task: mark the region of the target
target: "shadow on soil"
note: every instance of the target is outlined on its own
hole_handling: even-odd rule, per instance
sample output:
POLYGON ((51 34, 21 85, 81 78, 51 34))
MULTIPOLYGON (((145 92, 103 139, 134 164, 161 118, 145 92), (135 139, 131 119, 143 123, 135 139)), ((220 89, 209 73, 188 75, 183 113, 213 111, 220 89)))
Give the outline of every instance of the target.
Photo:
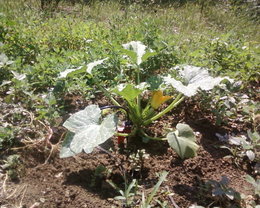
POLYGON ((200 119, 202 120, 189 120, 188 119, 187 124, 189 124, 194 131, 196 131, 200 132, 202 136, 200 142, 203 147, 213 158, 217 159, 222 158, 225 156, 229 155, 231 153, 226 149, 222 149, 218 146, 220 146, 224 144, 218 140, 215 134, 218 133, 222 135, 226 135, 224 134, 227 133, 227 130, 217 126, 213 125, 209 120, 205 119, 200 119))
MULTIPOLYGON (((186 200, 190 201, 193 204, 195 204, 198 200, 200 192, 200 189, 195 187, 199 186, 198 185, 198 184, 190 186, 185 184, 179 184, 174 186, 171 188, 175 191, 173 192, 176 193, 181 196, 183 196, 186 200), (196 193, 198 194, 193 194, 196 193)), ((201 202, 200 205, 203 205, 201 202)))
POLYGON ((142 139, 137 137, 138 138, 133 138, 129 143, 128 149, 132 151, 130 152, 137 152, 135 151, 144 149, 146 153, 150 154, 151 155, 161 156, 167 153, 167 150, 169 146, 166 141, 153 141, 151 140, 146 143, 142 142, 142 139))
POLYGON ((64 184, 68 185, 72 185, 79 186, 87 190, 88 191, 98 195, 102 199, 112 198, 118 195, 114 188, 113 188, 105 181, 105 177, 101 175, 99 176, 95 176, 95 170, 91 169, 84 169, 79 171, 70 173, 67 177, 64 183, 64 184))

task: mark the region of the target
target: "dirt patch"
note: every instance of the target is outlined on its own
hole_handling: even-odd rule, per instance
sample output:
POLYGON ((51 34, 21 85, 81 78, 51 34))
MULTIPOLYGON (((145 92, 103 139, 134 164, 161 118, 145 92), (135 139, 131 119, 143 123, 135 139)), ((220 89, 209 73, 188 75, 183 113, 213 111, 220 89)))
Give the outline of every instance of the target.
MULTIPOLYGON (((239 202, 219 199, 217 200, 211 196, 211 191, 207 189, 206 182, 209 180, 221 181, 222 176, 227 176, 230 180, 230 187, 236 191, 248 195, 252 194, 252 188, 250 184, 245 181, 244 176, 249 173, 252 173, 252 169, 244 163, 237 164, 232 157, 227 157, 230 151, 218 148, 221 144, 216 137, 215 132, 224 133, 230 130, 229 127, 222 128, 212 125, 212 121, 208 120, 201 115, 192 115, 177 109, 175 113, 176 117, 169 115, 164 119, 154 124, 150 131, 160 136, 162 127, 174 127, 178 121, 182 120, 191 125, 195 132, 197 132, 197 141, 200 147, 197 157, 181 160, 166 142, 151 141, 146 144, 139 142, 131 142, 127 150, 120 150, 117 143, 117 138, 113 138, 101 147, 105 149, 97 149, 91 154, 81 154, 74 157, 64 159, 60 159, 58 148, 53 151, 51 156, 47 162, 46 161, 50 153, 50 148, 44 144, 29 147, 20 152, 23 167, 20 172, 20 180, 16 182, 5 181, 4 175, 2 173, 2 180, 5 188, 2 192, 0 205, 7 208, 16 206, 32 208, 40 207, 47 208, 52 208, 56 207, 65 208, 79 208, 86 207, 91 208, 122 207, 121 202, 112 199, 119 194, 108 184, 107 180, 111 180, 120 187, 124 188, 124 180, 123 175, 125 174, 130 182, 134 177, 147 195, 158 181, 158 173, 164 171, 168 172, 167 180, 161 185, 160 189, 155 198, 164 201, 168 202, 169 207, 174 207, 173 201, 180 207, 186 208, 193 204, 197 204, 211 207, 215 206, 228 207, 233 204, 239 206, 239 202), (142 165, 130 158, 129 149, 134 152, 143 149, 149 156, 144 159, 142 165), (100 168, 106 168, 101 174, 96 171, 100 168), (172 194, 172 199, 167 196, 170 191, 172 194), (109 148, 113 150, 108 152, 109 148)), ((54 131, 53 137, 50 141, 58 147, 60 143, 57 143, 64 132, 64 128, 59 128, 54 131)), ((141 197, 140 193, 136 195, 136 201, 140 201, 141 197)), ((159 205, 154 203, 155 207, 159 207, 159 205)))
MULTIPOLYGON (((18 184, 8 184, 8 186, 18 189, 23 186, 24 196, 22 203, 25 207, 30 207, 37 202, 43 207, 109 207, 113 206, 120 207, 112 198, 117 195, 114 189, 106 182, 105 177, 97 178, 94 177, 96 168, 101 165, 113 171, 109 178, 120 186, 123 182, 122 175, 118 172, 118 168, 116 162, 120 161, 130 176, 129 178, 138 178, 139 182, 146 190, 150 190, 156 183, 158 179, 156 174, 165 170, 169 172, 167 179, 160 188, 165 191, 167 185, 173 194, 174 201, 181 207, 187 207, 192 204, 197 203, 201 205, 207 205, 213 201, 210 197, 209 192, 205 198, 203 187, 204 182, 210 179, 219 181, 223 175, 228 177, 231 182, 230 186, 240 193, 249 194, 250 185, 244 180, 244 176, 248 173, 234 165, 232 158, 224 158, 227 153, 227 151, 212 147, 218 143, 214 138, 206 138, 202 136, 199 140, 199 144, 202 144, 197 157, 189 159, 183 161, 170 149, 166 143, 163 144, 155 142, 150 142, 147 146, 147 153, 156 152, 159 146, 163 146, 164 152, 159 151, 158 154, 152 154, 145 160, 141 172, 133 173, 131 165, 127 160, 126 155, 122 155, 118 153, 112 153, 119 160, 116 160, 108 154, 98 150, 91 154, 81 154, 78 156, 66 159, 59 159, 57 152, 47 164, 38 164, 44 162, 45 157, 42 153, 34 151, 25 151, 22 158, 25 166, 24 173, 18 184)), ((18 199, 16 196, 2 201, 2 205, 7 204, 16 204, 18 199)), ((159 198, 166 198, 159 194, 159 198)))

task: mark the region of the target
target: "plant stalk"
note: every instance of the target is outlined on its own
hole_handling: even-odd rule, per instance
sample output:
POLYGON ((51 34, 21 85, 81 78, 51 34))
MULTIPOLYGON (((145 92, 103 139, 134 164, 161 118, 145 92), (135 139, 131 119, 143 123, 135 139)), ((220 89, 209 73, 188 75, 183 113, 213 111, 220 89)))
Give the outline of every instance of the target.
POLYGON ((159 141, 167 140, 167 138, 166 138, 152 137, 147 134, 141 129, 140 131, 142 135, 143 133, 143 137, 144 136, 149 139, 159 141))
MULTIPOLYGON (((138 106, 137 113, 140 118, 141 116, 141 99, 140 95, 138 95, 137 100, 137 108, 138 106)), ((140 69, 138 65, 137 74, 137 83, 135 84, 139 85, 140 83, 140 69)))
POLYGON ((113 135, 117 136, 121 136, 128 137, 132 136, 136 134, 137 130, 138 129, 134 128, 131 130, 131 133, 120 133, 118 132, 113 135))
POLYGON ((97 80, 93 77, 92 77, 94 81, 98 87, 105 95, 106 96, 111 100, 114 105, 120 106, 120 105, 111 95, 108 91, 99 84, 98 80, 97 80))
POLYGON ((113 135, 118 136, 120 136, 127 137, 131 134, 125 133, 116 133, 113 135))
POLYGON ((169 106, 159 113, 153 117, 143 122, 144 127, 145 126, 151 123, 155 120, 156 120, 161 117, 167 113, 175 107, 181 102, 183 101, 185 97, 181 94, 179 94, 176 98, 169 106))

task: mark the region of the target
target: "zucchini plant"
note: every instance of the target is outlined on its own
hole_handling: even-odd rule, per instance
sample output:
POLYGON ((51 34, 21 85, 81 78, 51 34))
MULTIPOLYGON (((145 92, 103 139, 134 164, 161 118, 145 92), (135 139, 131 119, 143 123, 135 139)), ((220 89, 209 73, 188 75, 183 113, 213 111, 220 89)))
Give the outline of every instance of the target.
POLYGON ((193 96, 200 90, 210 90, 228 77, 219 77, 215 78, 211 77, 206 69, 188 65, 178 66, 170 70, 178 75, 176 77, 159 75, 143 80, 141 75, 146 70, 142 68, 142 63, 146 62, 149 57, 156 55, 156 52, 150 50, 139 41, 133 41, 127 44, 123 44, 122 51, 126 69, 122 70, 122 74, 131 72, 134 78, 126 83, 121 83, 112 89, 107 89, 103 87, 95 74, 95 69, 100 68, 104 65, 108 58, 100 60, 90 63, 86 66, 73 69, 67 69, 60 74, 61 79, 70 76, 74 76, 79 73, 87 73, 93 80, 97 86, 113 103, 113 107, 127 114, 128 122, 132 126, 126 131, 117 131, 118 119, 117 115, 112 113, 102 118, 102 108, 96 105, 89 105, 84 109, 74 114, 63 124, 69 131, 63 143, 60 155, 61 158, 72 156, 83 151, 89 154, 96 147, 114 135, 121 137, 132 137, 136 136, 142 139, 161 140, 167 140, 169 144, 177 153, 182 159, 195 156, 199 147, 196 143, 194 134, 192 130, 187 124, 179 123, 176 127, 176 131, 169 133, 162 138, 153 137, 146 132, 146 127, 163 116, 178 105, 187 97, 193 96), (151 98, 144 100, 144 93, 149 94, 151 98), (167 102, 168 106, 162 109, 161 105, 167 102), (120 97, 124 102, 121 104, 116 98, 120 97), (167 96, 163 93, 167 91, 173 92, 167 96))

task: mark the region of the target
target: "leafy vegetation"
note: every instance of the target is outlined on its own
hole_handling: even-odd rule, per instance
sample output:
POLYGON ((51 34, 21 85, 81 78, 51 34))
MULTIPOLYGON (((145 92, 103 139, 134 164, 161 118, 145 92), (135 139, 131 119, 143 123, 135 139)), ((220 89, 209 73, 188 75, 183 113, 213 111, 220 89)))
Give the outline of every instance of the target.
POLYGON ((212 191, 212 196, 214 197, 221 198, 218 200, 222 200, 224 202, 226 197, 230 200, 241 200, 241 198, 238 192, 237 192, 231 188, 228 187, 229 181, 229 179, 225 176, 223 176, 219 182, 217 181, 211 180, 206 183, 211 187, 212 191))
MULTIPOLYGON (((132 124, 132 128, 129 133, 121 136, 136 137, 140 137, 144 140, 168 140, 169 143, 182 159, 196 156, 197 146, 192 129, 186 124, 177 124, 177 132, 170 133, 164 138, 157 138, 149 136, 145 131, 145 127, 169 112, 184 100, 184 96, 190 97, 196 95, 198 90, 209 91, 225 79, 230 79, 226 77, 222 78, 214 78, 210 76, 206 70, 198 67, 190 66, 185 66, 180 70, 174 69, 179 77, 175 78, 157 75, 157 80, 161 80, 161 83, 156 82, 156 87, 154 82, 149 83, 142 79, 140 71, 147 71, 140 65, 150 57, 156 54, 156 52, 147 50, 145 45, 138 41, 132 41, 126 44, 122 44, 124 48, 123 52, 127 54, 126 63, 130 69, 123 70, 120 74, 124 77, 127 70, 131 71, 133 80, 126 83, 119 84, 113 89, 109 91, 101 86, 93 71, 95 67, 102 65, 106 59, 100 60, 87 64, 86 71, 91 77, 99 89, 110 99, 114 105, 109 108, 114 108, 123 109, 127 115, 128 123, 132 124), (163 96, 162 88, 166 89, 170 87, 174 88, 180 94, 172 96, 163 96), (158 112, 156 112, 160 105, 174 97, 175 97, 166 108, 158 112), (114 98, 112 92, 125 101, 126 107, 122 105, 114 98), (142 98, 144 91, 149 94, 152 94, 152 98, 145 101, 142 98), (181 78, 183 82, 179 81, 181 78)), ((117 119, 113 114, 108 115, 100 125, 96 125, 101 116, 101 111, 98 106, 91 105, 71 116, 63 125, 71 132, 75 133, 74 137, 70 135, 65 140, 61 153, 61 157, 68 157, 83 151, 87 153, 92 152, 93 148, 104 142, 116 133, 117 119)), ((68 69, 61 73, 62 78, 71 74, 82 73, 83 66, 75 69, 68 69)))
MULTIPOLYGON (((127 207, 133 207, 148 208, 152 207, 152 202, 161 185, 166 179, 168 173, 165 171, 160 174, 159 175, 159 179, 157 183, 156 183, 148 197, 146 197, 144 191, 141 192, 142 197, 142 201, 138 204, 134 198, 139 194, 140 196, 140 190, 139 192, 140 187, 135 179, 128 185, 126 184, 124 192, 123 190, 122 190, 115 184, 111 181, 108 181, 111 186, 118 191, 121 195, 122 196, 116 196, 115 199, 118 200, 123 200, 124 202, 123 204, 127 207)), ((161 203, 160 201, 156 201, 163 207, 167 206, 164 204, 166 203, 161 203)))
POLYGON ((259 197, 260 195, 260 180, 259 179, 255 180, 254 178, 249 175, 247 175, 246 178, 247 181, 253 185, 255 194, 256 195, 259 197))
MULTIPOLYGON (((259 65, 259 12, 255 4, 242 1, 159 1, 62 1, 2 0, 0 4, 0 144, 1 172, 12 179, 18 179, 20 172, 20 161, 19 150, 29 147, 39 148, 44 154, 49 153, 45 163, 50 159, 57 146, 63 141, 60 157, 69 157, 82 152, 90 153, 97 147, 113 136, 117 137, 121 155, 126 154, 131 171, 143 171, 145 151, 128 149, 130 142, 152 143, 160 141, 163 145, 170 146, 182 160, 197 156, 201 143, 197 141, 197 134, 181 117, 184 111, 198 110, 203 119, 208 117, 212 124, 232 129, 231 135, 216 134, 220 140, 239 161, 252 169, 251 174, 247 179, 255 189, 253 200, 259 199, 259 181, 255 175, 259 173, 259 82, 260 78, 259 65), (172 116, 177 127, 164 123, 158 135, 155 129, 158 121, 163 121, 164 116, 172 116), (62 125, 70 131, 64 136, 58 131, 64 131, 62 125), (57 134, 59 138, 52 140, 57 134)), ((118 199, 125 205, 131 207, 132 202, 144 207, 160 206, 171 207, 164 201, 152 200, 158 192, 159 187, 166 176, 165 171, 148 197, 137 192, 139 180, 122 172, 125 185, 123 190, 111 179, 111 183, 121 195, 118 199)), ((228 198, 232 201, 239 194, 229 187, 227 179, 223 177, 220 182, 212 180, 209 185, 216 201, 228 198)), ((107 177, 106 167, 102 164, 95 170, 90 186, 95 187, 97 181, 107 177)))

